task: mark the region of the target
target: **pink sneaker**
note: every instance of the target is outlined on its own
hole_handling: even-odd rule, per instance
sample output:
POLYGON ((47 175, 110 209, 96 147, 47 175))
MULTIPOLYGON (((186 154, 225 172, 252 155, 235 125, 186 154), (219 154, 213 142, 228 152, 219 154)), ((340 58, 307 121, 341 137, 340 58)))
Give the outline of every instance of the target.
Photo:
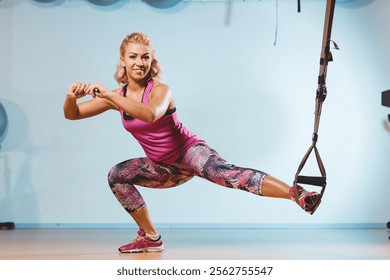
POLYGON ((121 246, 118 250, 122 253, 129 253, 150 252, 160 252, 164 250, 163 243, 160 235, 159 240, 153 240, 146 236, 145 232, 141 229, 139 229, 138 232, 138 237, 131 242, 131 243, 121 246))
MULTIPOLYGON (((303 209, 307 212, 312 215, 315 211, 319 205, 321 201, 320 196, 320 194, 316 192, 309 192, 300 186, 297 186, 298 194, 298 203, 302 209, 303 209)), ((295 188, 291 187, 289 191, 290 197, 291 195, 292 200, 296 202, 295 193, 295 188)))

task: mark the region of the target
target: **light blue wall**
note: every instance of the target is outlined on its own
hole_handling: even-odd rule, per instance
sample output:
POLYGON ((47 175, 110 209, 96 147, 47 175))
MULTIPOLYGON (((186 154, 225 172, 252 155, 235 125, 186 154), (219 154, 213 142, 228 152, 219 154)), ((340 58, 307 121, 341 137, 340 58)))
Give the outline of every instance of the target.
MULTIPOLYGON (((144 155, 139 145, 123 130, 117 112, 109 112, 92 119, 74 122, 63 119, 62 105, 67 88, 72 81, 101 82, 114 89, 117 85, 112 77, 118 58, 118 48, 124 36, 134 31, 146 32, 154 39, 157 56, 164 68, 166 81, 173 90, 182 122, 233 163, 266 171, 284 181, 291 183, 299 163, 310 144, 313 127, 315 90, 317 86, 325 4, 322 0, 302 1, 302 12, 298 15, 295 1, 279 0, 277 41, 275 46, 276 2, 272 0, 232 2, 230 22, 226 22, 228 7, 225 1, 209 3, 192 1, 182 2, 168 9, 159 9, 142 2, 121 1, 114 5, 100 6, 81 0, 45 3, 29 0, 0 0, 0 100, 8 112, 9 128, 0 152, 0 221, 13 221, 20 224, 82 223, 91 224, 132 222, 110 191, 106 178, 110 167, 125 159, 144 155)), ((341 51, 333 51, 334 61, 328 67, 328 96, 324 104, 318 147, 328 172, 328 186, 322 204, 313 217, 307 214, 290 201, 258 197, 244 192, 222 188, 197 178, 180 187, 167 190, 140 189, 149 206, 154 222, 161 224, 297 224, 383 224, 390 219, 390 132, 385 129, 385 121, 390 109, 380 105, 380 92, 390 88, 390 33, 390 3, 386 0, 340 1, 336 8, 332 37, 340 47, 341 51)), ((314 163, 309 161, 307 173, 315 173, 314 163)))

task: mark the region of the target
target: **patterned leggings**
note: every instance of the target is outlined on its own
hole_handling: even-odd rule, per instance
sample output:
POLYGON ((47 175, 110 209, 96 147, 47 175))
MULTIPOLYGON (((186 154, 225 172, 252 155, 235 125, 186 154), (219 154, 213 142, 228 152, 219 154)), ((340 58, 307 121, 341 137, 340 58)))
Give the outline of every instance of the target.
POLYGON ((140 210, 145 207, 145 202, 140 194, 134 185, 136 185, 153 188, 168 188, 177 186, 186 182, 195 176, 198 176, 225 187, 240 189, 258 195, 262 196, 262 183, 267 174, 257 170, 246 168, 238 167, 228 163, 214 150, 205 144, 197 144, 186 151, 184 155, 178 159, 175 163, 168 165, 161 163, 157 163, 146 157, 127 160, 114 166, 110 171, 108 175, 108 181, 111 189, 118 200, 128 213, 132 213, 140 210))

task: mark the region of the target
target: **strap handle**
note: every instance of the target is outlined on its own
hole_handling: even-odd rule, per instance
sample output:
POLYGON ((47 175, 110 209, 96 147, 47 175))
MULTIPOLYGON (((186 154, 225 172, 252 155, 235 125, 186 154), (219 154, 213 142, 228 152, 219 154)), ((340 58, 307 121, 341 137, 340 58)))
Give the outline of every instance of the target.
POLYGON ((323 195, 327 184, 326 171, 322 160, 318 150, 314 141, 313 143, 309 148, 302 160, 297 170, 293 184, 295 195, 295 201, 298 203, 299 196, 298 191, 298 184, 304 184, 317 186, 322 188, 320 192, 320 200, 323 195), (300 175, 301 172, 311 154, 313 150, 314 150, 318 167, 320 172, 321 176, 304 176, 300 175))

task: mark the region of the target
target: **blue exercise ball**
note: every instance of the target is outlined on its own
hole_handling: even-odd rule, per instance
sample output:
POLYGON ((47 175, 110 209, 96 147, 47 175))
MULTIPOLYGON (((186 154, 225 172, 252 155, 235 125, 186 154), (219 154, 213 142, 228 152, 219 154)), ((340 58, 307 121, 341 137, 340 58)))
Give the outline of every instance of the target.
POLYGON ((182 1, 180 0, 144 0, 145 3, 155 8, 164 9, 172 8, 174 6, 180 3, 182 1))
POLYGON ((7 115, 4 107, 0 101, 0 143, 5 135, 7 126, 7 115))

